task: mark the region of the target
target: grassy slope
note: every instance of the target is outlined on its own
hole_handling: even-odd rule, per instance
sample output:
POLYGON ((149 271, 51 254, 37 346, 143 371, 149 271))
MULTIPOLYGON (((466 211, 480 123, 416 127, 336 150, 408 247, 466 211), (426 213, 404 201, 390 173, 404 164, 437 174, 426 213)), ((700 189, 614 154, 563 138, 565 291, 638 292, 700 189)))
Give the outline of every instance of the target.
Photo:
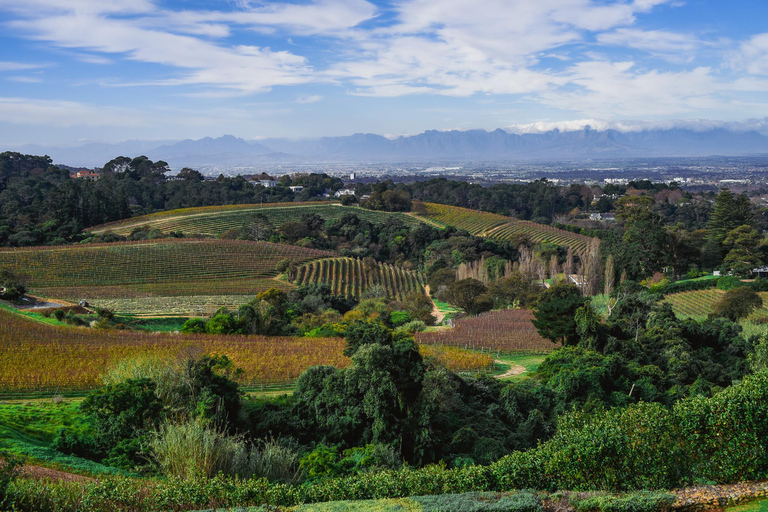
POLYGON ((96 234, 111 231, 121 235, 128 235, 134 228, 146 226, 152 229, 158 229, 165 233, 172 231, 181 231, 187 234, 199 234, 211 236, 218 236, 230 229, 240 228, 247 224, 258 214, 264 215, 273 225, 278 226, 286 222, 300 220, 302 215, 309 213, 317 214, 327 220, 339 218, 348 213, 355 213, 361 218, 380 224, 393 217, 407 225, 417 225, 425 221, 406 214, 373 211, 354 206, 344 207, 337 203, 325 202, 307 202, 305 203, 276 203, 261 205, 231 205, 212 207, 190 208, 160 212, 93 227, 88 230, 96 234))
POLYGON ((49 446, 59 428, 66 428, 76 432, 82 432, 87 429, 87 425, 78 410, 78 402, 71 401, 58 403, 43 400, 34 402, 30 401, 22 403, 0 403, 0 450, 28 458, 31 462, 85 474, 124 474, 122 471, 76 457, 64 455, 49 446))

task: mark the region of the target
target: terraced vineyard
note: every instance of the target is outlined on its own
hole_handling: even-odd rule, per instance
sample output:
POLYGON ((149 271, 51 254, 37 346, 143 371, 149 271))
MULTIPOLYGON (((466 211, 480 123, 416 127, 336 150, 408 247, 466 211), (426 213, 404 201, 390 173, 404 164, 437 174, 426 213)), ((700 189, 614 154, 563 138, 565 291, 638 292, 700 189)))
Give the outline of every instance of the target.
POLYGON ((522 220, 518 220, 496 214, 463 208, 433 203, 425 203, 428 212, 423 217, 447 226, 452 226, 465 230, 474 235, 503 240, 508 240, 517 235, 525 235, 535 243, 550 242, 559 245, 572 247, 575 253, 584 255, 593 239, 588 237, 549 226, 522 220))
MULTIPOLYGON (((228 295, 252 295, 272 287, 287 289, 293 285, 273 279, 277 274, 275 267, 278 262, 287 260, 299 263, 328 256, 328 252, 280 244, 223 240, 172 239, 152 241, 9 249, 0 250, 0 268, 6 268, 22 277, 32 293, 45 297, 75 301, 85 298, 95 305, 107 307, 110 303, 100 303, 98 299, 121 299, 125 301, 135 300, 136 307, 118 308, 117 312, 149 314, 147 303, 137 299, 152 297, 184 297, 228 295)), ((185 314, 200 310, 201 301, 177 299, 173 303, 184 310, 174 312, 185 314)))
MULTIPOLYGON (((708 316, 713 310, 715 304, 722 296, 725 292, 715 288, 677 293, 665 296, 665 301, 671 304, 677 316, 681 318, 692 318, 700 320, 708 316)), ((749 318, 764 317, 768 317, 768 292, 763 292, 759 294, 763 300, 763 305, 762 309, 753 313, 749 318)))
POLYGON ((299 221, 304 214, 316 214, 327 220, 339 218, 348 213, 354 213, 363 219, 376 223, 385 222, 387 218, 394 217, 407 225, 415 225, 421 223, 417 218, 397 213, 377 212, 353 206, 344 207, 337 203, 325 202, 305 202, 303 203, 273 203, 258 205, 254 204, 191 208, 181 209, 155 213, 94 227, 88 230, 94 233, 103 233, 109 231, 122 235, 128 235, 134 228, 146 226, 151 229, 158 229, 163 232, 180 231, 186 234, 217 236, 229 230, 243 227, 257 214, 263 215, 276 227, 290 221, 299 221))
POLYGON ((423 293, 426 277, 420 272, 410 271, 384 263, 378 263, 373 267, 369 268, 364 265, 361 260, 345 257, 317 259, 298 268, 293 282, 299 285, 314 284, 326 284, 330 286, 334 294, 354 297, 358 297, 370 286, 379 285, 383 286, 388 296, 402 300, 408 295, 415 292, 423 293))
POLYGON ((454 328, 417 333, 415 337, 420 344, 432 344, 463 347, 470 349, 483 349, 495 352, 509 353, 514 352, 530 352, 539 353, 551 351, 558 346, 545 339, 541 338, 532 323, 533 313, 529 310, 519 310, 508 309, 488 312, 477 316, 456 320, 454 328))
MULTIPOLYGON (((236 366, 245 370, 239 382, 247 386, 261 386, 292 383, 309 366, 330 365, 340 368, 348 366, 351 361, 342 354, 345 344, 342 338, 307 338, 285 337, 201 335, 180 335, 56 326, 35 322, 0 309, 0 389, 5 393, 34 392, 39 391, 56 392, 92 389, 101 385, 104 373, 119 361, 143 355, 152 355, 164 358, 176 358, 180 356, 227 355, 236 366)), ((421 348, 423 354, 435 357, 454 371, 469 371, 485 369, 493 363, 488 356, 452 347, 430 347, 421 348)))

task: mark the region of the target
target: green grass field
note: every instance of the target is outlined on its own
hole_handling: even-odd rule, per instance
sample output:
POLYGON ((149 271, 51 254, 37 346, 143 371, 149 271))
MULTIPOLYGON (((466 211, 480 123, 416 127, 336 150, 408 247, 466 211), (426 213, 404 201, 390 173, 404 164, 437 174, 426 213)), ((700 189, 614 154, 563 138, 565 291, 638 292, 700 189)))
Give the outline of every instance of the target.
POLYGON ((492 373, 497 376, 502 375, 508 372, 513 368, 518 367, 522 367, 526 370, 519 374, 502 377, 502 380, 507 380, 512 381, 519 380, 530 379, 547 356, 539 354, 527 354, 521 353, 519 354, 510 354, 498 356, 496 370, 492 373))
POLYGON ((36 463, 76 473, 97 475, 102 474, 125 474, 123 471, 94 462, 63 454, 51 448, 51 443, 59 429, 66 428, 75 432, 84 432, 88 427, 78 409, 79 401, 66 401, 54 404, 51 400, 39 400, 20 403, 0 403, 0 450, 26 459, 28 463, 36 463))

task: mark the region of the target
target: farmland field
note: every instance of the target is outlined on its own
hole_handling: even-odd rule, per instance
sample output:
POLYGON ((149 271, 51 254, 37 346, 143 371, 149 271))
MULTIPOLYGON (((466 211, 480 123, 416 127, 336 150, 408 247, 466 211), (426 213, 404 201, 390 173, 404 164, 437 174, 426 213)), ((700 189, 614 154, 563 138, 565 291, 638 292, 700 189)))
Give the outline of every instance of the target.
POLYGON ((93 227, 88 230, 94 233, 103 233, 110 231, 120 235, 128 235, 134 229, 145 226, 151 229, 158 229, 163 232, 180 231, 188 235, 197 235, 218 236, 230 229, 242 228, 258 214, 265 216, 276 227, 290 221, 299 221, 304 214, 316 214, 327 220, 339 218, 348 213, 353 213, 363 219, 376 223, 382 223, 392 216, 407 225, 415 225, 422 222, 416 218, 398 213, 376 212, 353 206, 344 207, 337 203, 325 202, 305 202, 303 203, 272 203, 260 205, 253 204, 190 208, 160 212, 93 227))
POLYGON ((334 294, 358 297, 370 286, 379 285, 383 286, 389 296, 403 301, 406 296, 414 292, 423 293, 424 285, 426 278, 421 272, 410 271, 384 263, 377 263, 375 267, 367 268, 360 260, 346 257, 320 259, 307 263, 298 268, 294 282, 299 285, 314 284, 326 284, 330 286, 334 294))
POLYGON ((550 351, 558 346, 545 339, 541 338, 532 323, 533 313, 529 310, 518 310, 509 309, 493 311, 472 317, 455 320, 455 327, 450 329, 440 329, 416 334, 416 340, 422 344, 432 344, 456 346, 471 349, 480 349, 503 353, 520 352, 541 353, 550 351))
MULTIPOLYGON (((185 335, 58 326, 31 321, 17 314, 0 309, 0 388, 5 392, 64 391, 92 389, 101 385, 103 374, 118 361, 143 355, 173 358, 190 355, 226 355, 245 372, 239 382, 247 387, 291 383, 308 367, 318 365, 330 365, 342 368, 349 364, 349 359, 342 355, 345 344, 342 338, 316 338, 206 335, 185 335)), ((424 355, 432 355, 452 369, 465 371, 488 368, 493 362, 488 356, 452 347, 423 347, 424 355)))
POLYGON ((31 293, 48 298, 74 301, 85 299, 97 306, 114 308, 117 312, 138 314, 165 313, 184 314, 199 310, 201 305, 210 304, 230 305, 245 303, 238 297, 221 297, 252 295, 273 287, 288 289, 293 286, 289 283, 272 279, 277 276, 276 264, 284 259, 298 263, 328 256, 327 252, 280 244, 224 240, 167 239, 152 241, 7 249, 0 250, 0 267, 10 270, 23 279, 31 293), (152 309, 150 297, 158 304, 164 300, 177 306, 174 311, 152 309))
MULTIPOLYGON (((713 310, 715 303, 722 297, 725 292, 715 288, 670 294, 666 296, 665 301, 671 304, 673 309, 678 317, 683 318, 693 318, 699 320, 706 318, 713 310)), ((768 292, 759 293, 763 301, 763 307, 750 315, 749 320, 755 320, 761 318, 768 318, 768 292)))
POLYGON ((584 253, 593 239, 588 237, 553 227, 491 213, 434 203, 425 203, 428 211, 422 216, 446 226, 452 226, 465 230, 474 235, 501 240, 508 240, 518 235, 526 236, 535 243, 549 242, 559 245, 572 247, 575 253, 584 253))

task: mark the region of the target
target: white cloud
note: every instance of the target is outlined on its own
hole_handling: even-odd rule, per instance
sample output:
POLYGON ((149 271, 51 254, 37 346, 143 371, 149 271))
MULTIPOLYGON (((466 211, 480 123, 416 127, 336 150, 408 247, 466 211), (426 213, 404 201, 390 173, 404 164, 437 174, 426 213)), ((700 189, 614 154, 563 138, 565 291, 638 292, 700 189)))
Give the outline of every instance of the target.
POLYGON ((21 83, 40 83, 44 80, 38 77, 24 76, 12 76, 7 78, 7 80, 16 82, 21 83))
POLYGON ((304 83, 311 80, 312 70, 308 66, 305 58, 286 52, 251 46, 224 47, 194 37, 147 29, 134 22, 96 16, 90 13, 77 12, 29 20, 18 20, 8 23, 14 28, 31 34, 33 38, 52 42, 60 47, 82 49, 94 52, 123 55, 132 60, 189 69, 188 73, 177 78, 157 82, 170 85, 189 84, 204 84, 255 92, 268 90, 271 86, 304 83))
POLYGON ((614 130, 624 133, 638 132, 654 130, 688 129, 697 132, 703 132, 715 129, 724 129, 736 132, 757 131, 763 133, 768 133, 768 118, 733 122, 703 119, 637 120, 577 119, 579 120, 543 122, 510 125, 505 129, 511 133, 524 134, 528 133, 537 134, 548 132, 556 129, 560 131, 580 131, 589 128, 598 131, 614 130))
POLYGON ((702 46, 702 42, 692 36, 663 30, 644 30, 628 28, 619 28, 612 32, 597 35, 598 42, 605 45, 622 46, 657 53, 670 53, 693 52, 702 46))
POLYGON ((563 87, 543 93, 539 96, 544 103, 558 108, 607 118, 626 117, 665 117, 721 107, 713 96, 721 89, 710 68, 701 67, 688 71, 668 72, 636 70, 633 62, 588 61, 574 65, 562 79, 563 87))
POLYGON ((301 96, 296 99, 296 103, 303 104, 308 104, 315 103, 320 101, 324 98, 323 97, 319 95, 311 95, 307 96, 301 96))
POLYGON ((741 44, 739 53, 734 58, 734 65, 749 72, 747 73, 758 75, 768 75, 768 33, 763 33, 752 37, 747 41, 741 44))
POLYGON ((39 68, 43 66, 36 64, 24 63, 4 61, 0 61, 0 72, 5 71, 21 71, 39 68))

